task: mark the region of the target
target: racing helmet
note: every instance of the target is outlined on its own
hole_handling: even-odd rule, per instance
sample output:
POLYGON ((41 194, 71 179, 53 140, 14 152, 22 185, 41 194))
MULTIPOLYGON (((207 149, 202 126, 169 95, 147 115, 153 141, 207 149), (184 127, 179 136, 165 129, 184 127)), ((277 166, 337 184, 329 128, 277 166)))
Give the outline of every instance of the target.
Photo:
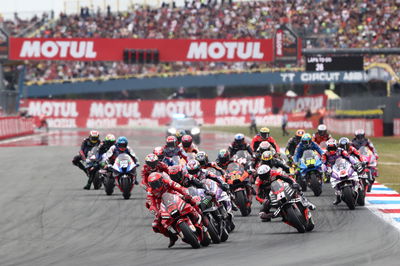
POLYGON ((240 133, 236 134, 234 138, 234 142, 239 145, 244 143, 244 135, 240 133))
POLYGON ((301 141, 301 142, 305 147, 309 147, 311 145, 312 139, 310 134, 306 133, 302 136, 301 141))
POLYGON ((326 125, 322 124, 320 124, 317 129, 318 129, 318 134, 321 135, 326 135, 327 133, 327 129, 326 125))
POLYGON ((109 134, 105 137, 104 142, 104 144, 108 146, 109 147, 110 147, 116 143, 116 139, 114 135, 113 134, 109 134))
POLYGON ((152 190, 152 191, 157 193, 162 191, 164 187, 163 177, 161 173, 155 172, 154 172, 150 174, 148 179, 148 183, 152 190))
POLYGON ((230 158, 230 154, 228 150, 224 149, 220 149, 222 150, 219 150, 217 157, 219 162, 223 164, 227 163, 228 162, 230 158))
POLYGON ((91 130, 89 134, 89 141, 92 143, 96 143, 98 142, 100 137, 99 132, 95 130, 91 130))
POLYGON ((299 141, 301 138, 305 133, 306 132, 302 129, 298 129, 295 134, 296 137, 299 141))
POLYGON ((116 143, 116 147, 121 151, 125 151, 126 150, 128 145, 128 141, 126 137, 122 136, 118 138, 116 143))
POLYGON ((343 149, 347 151, 348 151, 348 150, 350 146, 350 140, 348 138, 344 137, 343 137, 339 139, 339 144, 338 146, 343 149))
POLYGON ((177 147, 177 138, 174 136, 168 136, 166 140, 166 146, 169 148, 173 148, 177 147))
POLYGON ((188 162, 186 167, 189 174, 194 175, 198 174, 201 168, 201 167, 200 163, 196 160, 191 160, 188 162))
POLYGON ((266 151, 262 153, 261 159, 263 162, 267 162, 271 160, 273 158, 273 154, 272 151, 266 151))
POLYGON ((365 131, 363 129, 359 129, 355 131, 355 136, 357 139, 361 139, 360 140, 365 138, 365 131))
POLYGON ((327 151, 331 154, 335 154, 337 150, 338 147, 337 142, 335 139, 332 138, 330 139, 326 142, 327 146, 327 151))
POLYGON ((145 161, 146 165, 148 165, 151 169, 155 169, 158 163, 158 156, 152 153, 150 154, 149 154, 145 157, 145 161))
POLYGON ((184 135, 181 140, 182 145, 184 148, 188 148, 191 147, 193 139, 192 136, 188 135, 184 135))
POLYGON ((257 170, 257 174, 260 179, 264 181, 269 179, 270 177, 270 172, 271 168, 267 165, 261 165, 257 170))
POLYGON ((182 167, 179 165, 168 166, 168 171, 170 178, 174 181, 178 183, 181 183, 183 178, 182 167))
POLYGON ((260 136, 264 139, 267 139, 270 135, 270 129, 266 127, 262 127, 264 128, 261 128, 259 134, 260 132, 260 136))
POLYGON ((186 133, 185 130, 181 129, 182 130, 177 130, 175 134, 176 137, 178 142, 180 143, 183 136, 187 134, 186 133))
POLYGON ((156 147, 155 147, 153 151, 153 154, 157 155, 158 158, 161 162, 164 158, 164 148, 160 146, 156 147))
POLYGON ((264 152, 271 149, 271 144, 267 141, 262 141, 259 146, 257 150, 262 154, 264 152))
POLYGON ((196 154, 195 159, 201 164, 199 165, 203 166, 207 165, 209 161, 208 159, 208 155, 203 151, 200 151, 196 154))

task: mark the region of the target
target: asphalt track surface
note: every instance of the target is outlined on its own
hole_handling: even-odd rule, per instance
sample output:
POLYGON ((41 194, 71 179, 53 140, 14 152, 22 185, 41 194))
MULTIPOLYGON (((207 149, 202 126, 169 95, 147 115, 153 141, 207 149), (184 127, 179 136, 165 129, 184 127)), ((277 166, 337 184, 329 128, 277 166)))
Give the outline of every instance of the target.
MULTIPOLYGON (((343 203, 337 207, 332 206, 333 192, 328 185, 324 187, 323 194, 317 198, 310 196, 309 199, 316 204, 318 209, 314 213, 316 227, 312 233, 300 234, 279 220, 268 223, 261 223, 257 215, 259 206, 255 201, 251 217, 236 216, 236 229, 225 243, 195 250, 180 241, 171 249, 167 249, 168 241, 163 235, 153 233, 151 227, 152 217, 144 207, 145 192, 139 187, 135 187, 131 200, 124 200, 118 191, 111 196, 106 196, 103 190, 89 191, 81 190, 86 180, 80 170, 72 166, 71 161, 83 136, 74 132, 51 132, 49 136, 31 138, 12 143, 18 147, 1 147, 0 158, 2 165, 0 172, 1 183, 3 188, 0 194, 0 265, 148 265, 399 265, 400 257, 400 249, 399 232, 381 220, 365 208, 357 207, 355 211, 350 211, 343 203)), ((163 132, 137 131, 120 132, 127 135, 138 156, 142 159, 158 143, 163 141, 163 132)), ((222 147, 228 140, 226 135, 208 133, 204 135, 202 147, 214 157, 217 149, 222 147)))

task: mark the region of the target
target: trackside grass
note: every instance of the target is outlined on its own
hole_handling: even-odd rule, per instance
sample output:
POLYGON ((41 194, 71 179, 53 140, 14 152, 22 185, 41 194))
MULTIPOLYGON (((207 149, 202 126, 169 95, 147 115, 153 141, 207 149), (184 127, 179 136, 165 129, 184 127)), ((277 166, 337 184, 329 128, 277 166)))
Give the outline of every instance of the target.
MULTIPOLYGON (((370 138, 377 150, 380 157, 379 158, 378 163, 379 175, 378 182, 386 185, 400 192, 400 138, 396 137, 383 137, 379 138, 370 138)), ((204 127, 204 130, 217 131, 232 133, 232 140, 235 133, 242 133, 251 138, 255 134, 250 134, 248 126, 216 126, 214 127, 204 127)), ((280 147, 285 147, 289 138, 295 134, 295 130, 289 130, 290 136, 283 137, 281 129, 279 128, 270 127, 271 132, 271 136, 273 136, 278 143, 280 147)), ((342 135, 333 134, 333 138, 339 139, 342 135)), ((312 133, 316 132, 316 129, 312 130, 307 130, 308 133, 312 133)), ((351 140, 354 136, 346 136, 351 140)))

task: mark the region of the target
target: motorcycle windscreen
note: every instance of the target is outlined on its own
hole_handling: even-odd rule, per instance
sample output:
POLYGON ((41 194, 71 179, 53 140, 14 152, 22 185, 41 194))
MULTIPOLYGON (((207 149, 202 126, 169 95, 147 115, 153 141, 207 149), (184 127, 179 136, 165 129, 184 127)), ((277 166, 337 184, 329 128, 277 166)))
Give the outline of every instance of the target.
POLYGON ((235 163, 230 163, 227 168, 226 172, 229 174, 229 173, 234 172, 234 171, 243 173, 244 172, 244 168, 241 164, 235 163))
POLYGON ((284 183, 279 181, 274 181, 273 183, 272 181, 271 188, 271 192, 273 192, 275 194, 283 191, 284 189, 284 183))
POLYGON ((116 158, 115 163, 115 164, 118 168, 119 169, 123 170, 122 172, 130 171, 132 169, 133 161, 131 157, 127 154, 121 154, 116 158))
POLYGON ((164 193, 161 198, 162 202, 167 209, 168 209, 172 206, 176 205, 178 200, 177 198, 178 196, 174 194, 168 193, 164 193))

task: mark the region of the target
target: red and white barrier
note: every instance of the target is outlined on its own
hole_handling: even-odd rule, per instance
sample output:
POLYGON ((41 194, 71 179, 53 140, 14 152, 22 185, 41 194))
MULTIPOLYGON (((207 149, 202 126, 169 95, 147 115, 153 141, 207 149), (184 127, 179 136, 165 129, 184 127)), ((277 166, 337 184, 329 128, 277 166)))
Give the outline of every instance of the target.
POLYGON ((11 117, 0 117, 0 139, 4 139, 14 137, 30 134, 32 134, 34 130, 34 120, 33 118, 11 117))
POLYGON ((394 119, 393 122, 393 132, 394 136, 400 136, 400 119, 394 119))
MULTIPOLYGON (((28 108, 29 114, 35 117, 45 116, 49 127, 56 128, 107 128, 122 127, 145 126, 155 126, 164 125, 170 121, 172 115, 178 113, 182 113, 192 117, 202 124, 223 126, 226 125, 250 125, 250 114, 254 114, 258 125, 263 126, 281 126, 282 120, 282 115, 276 115, 272 114, 272 106, 273 98, 270 96, 259 96, 257 97, 227 98, 179 100, 168 100, 124 101, 90 100, 46 100, 28 99, 21 103, 21 106, 28 108)), ((289 114, 289 119, 288 128, 316 128, 318 118, 306 119, 304 114, 299 115, 289 114)))
POLYGON ((383 119, 341 119, 327 118, 323 120, 327 126, 330 132, 346 135, 352 135, 358 129, 364 129, 366 136, 379 137, 383 136, 383 119))

